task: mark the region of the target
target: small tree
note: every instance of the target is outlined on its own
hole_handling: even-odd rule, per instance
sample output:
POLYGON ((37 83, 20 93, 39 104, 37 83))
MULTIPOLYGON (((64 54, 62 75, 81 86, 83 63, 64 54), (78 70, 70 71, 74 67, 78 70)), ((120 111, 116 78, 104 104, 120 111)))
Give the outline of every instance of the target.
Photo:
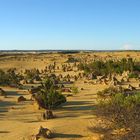
POLYGON ((37 94, 36 97, 36 98, 39 104, 42 108, 48 109, 52 109, 61 104, 62 103, 66 102, 66 99, 64 95, 63 95, 57 90, 54 82, 53 79, 49 79, 48 77, 47 81, 46 79, 44 84, 43 82, 40 90, 37 94))

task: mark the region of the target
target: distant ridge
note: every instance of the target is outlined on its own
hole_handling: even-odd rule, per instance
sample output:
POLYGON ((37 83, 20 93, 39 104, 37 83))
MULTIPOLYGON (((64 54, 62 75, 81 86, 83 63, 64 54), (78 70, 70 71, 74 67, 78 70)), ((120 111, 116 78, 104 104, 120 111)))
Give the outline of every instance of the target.
POLYGON ((61 53, 72 53, 87 52, 128 52, 129 51, 140 52, 140 50, 0 50, 0 53, 58 53, 56 52, 61 53))

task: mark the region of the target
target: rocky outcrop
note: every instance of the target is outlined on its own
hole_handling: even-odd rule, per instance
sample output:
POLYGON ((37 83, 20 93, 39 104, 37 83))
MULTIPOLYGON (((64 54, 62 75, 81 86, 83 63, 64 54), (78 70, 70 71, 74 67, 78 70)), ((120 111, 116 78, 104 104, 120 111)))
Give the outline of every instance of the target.
POLYGON ((0 89, 0 96, 6 96, 6 92, 1 88, 0 89))
POLYGON ((38 133, 37 135, 36 133, 36 140, 47 139, 52 138, 52 132, 47 128, 43 128, 41 125, 38 133))
POLYGON ((18 97, 17 101, 20 102, 28 100, 23 96, 19 96, 21 97, 18 97))
POLYGON ((46 119, 50 119, 54 118, 54 116, 51 110, 47 110, 44 114, 43 112, 43 119, 45 120, 46 119))

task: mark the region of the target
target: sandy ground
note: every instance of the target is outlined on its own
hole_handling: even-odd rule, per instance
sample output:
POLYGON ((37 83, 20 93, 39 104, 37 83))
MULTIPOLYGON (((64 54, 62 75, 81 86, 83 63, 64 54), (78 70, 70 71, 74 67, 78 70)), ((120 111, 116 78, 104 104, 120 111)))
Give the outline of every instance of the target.
POLYGON ((94 58, 99 58, 105 60, 107 58, 111 59, 109 58, 116 60, 114 59, 126 58, 131 57, 139 61, 140 59, 140 52, 96 52, 92 53, 87 53, 69 54, 45 54, 37 55, 38 54, 31 55, 27 54, 16 56, 16 57, 12 55, 10 56, 8 56, 0 57, 0 69, 7 70, 7 69, 15 67, 19 71, 26 69, 38 68, 39 70, 44 69, 46 65, 51 64, 54 60, 56 63, 57 64, 61 64, 65 62, 69 56, 71 56, 77 58, 84 58, 86 60, 94 58))
MULTIPOLYGON (((28 101, 20 103, 17 103, 17 99, 21 94, 28 99, 30 99, 30 95, 28 94, 27 90, 18 90, 14 88, 2 87, 8 94, 7 98, 0 97, 0 140, 30 140, 31 135, 37 134, 39 127, 41 126, 49 128, 54 134, 54 140, 99 140, 101 135, 90 130, 93 124, 97 123, 97 119, 94 113, 95 106, 96 100, 96 92, 103 89, 107 86, 103 85, 93 85, 85 83, 84 84, 84 80, 78 80, 75 84, 79 89, 83 88, 84 89, 77 94, 71 97, 67 97, 67 102, 54 111, 54 115, 57 117, 54 119, 43 121, 41 117, 42 110, 37 110, 37 108, 32 101, 28 101)), ((63 55, 63 57, 59 54, 55 54, 51 55, 49 54, 39 56, 32 56, 25 55, 18 58, 13 57, 9 56, 4 57, 0 57, 0 69, 6 70, 10 68, 15 68, 19 71, 33 68, 44 69, 46 65, 51 64, 54 60, 60 64, 64 63, 67 59, 69 55, 63 55)), ((109 55, 111 55, 113 59, 117 58, 128 57, 128 56, 136 58, 136 60, 140 60, 140 52, 133 52, 111 53, 105 52, 107 53, 92 53, 90 57, 94 56, 95 54, 99 57, 103 58, 109 55)), ((72 56, 79 57, 89 57, 88 54, 75 54, 72 56)), ((70 72, 70 74, 75 74, 75 72, 70 72)), ((61 73, 60 71, 56 73, 61 73)), ((67 74, 68 72, 64 73, 67 74)))
MULTIPOLYGON (((28 100, 31 96, 26 92, 28 91, 22 91, 11 88, 4 88, 8 93, 8 97, 3 99, 1 99, 0 106, 0 127, 0 140, 22 140, 29 139, 31 135, 35 134, 37 133, 40 126, 46 127, 50 129, 54 134, 54 140, 62 140, 60 139, 69 140, 82 139, 84 140, 89 139, 90 136, 93 136, 93 132, 90 131, 89 128, 92 127, 92 123, 97 120, 93 113, 94 105, 96 101, 96 93, 99 89, 97 86, 93 85, 84 84, 83 80, 78 82, 76 83, 76 87, 77 86, 85 88, 79 93, 71 97, 66 98, 68 101, 61 107, 60 107, 54 111, 56 118, 54 119, 43 121, 41 119, 41 113, 42 111, 37 110, 36 106, 30 101, 27 101, 23 103, 17 103, 17 97, 21 95, 24 95, 28 100)), ((103 85, 100 85, 100 89, 105 88, 103 85)), ((96 133, 96 138, 97 140, 98 136, 96 133)))

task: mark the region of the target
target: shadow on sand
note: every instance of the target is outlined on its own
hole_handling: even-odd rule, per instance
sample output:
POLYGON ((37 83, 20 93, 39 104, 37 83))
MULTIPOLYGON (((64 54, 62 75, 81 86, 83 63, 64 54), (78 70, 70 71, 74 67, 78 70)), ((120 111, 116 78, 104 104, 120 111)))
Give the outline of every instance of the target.
POLYGON ((75 117, 79 117, 87 115, 91 115, 93 114, 92 110, 94 107, 93 103, 94 104, 92 101, 79 101, 75 100, 77 101, 69 101, 65 103, 57 108, 56 109, 57 112, 56 113, 57 118, 58 118, 62 119, 60 118, 75 117))
POLYGON ((70 111, 68 112, 73 111, 89 111, 93 109, 93 102, 87 101, 69 101, 64 104, 62 105, 64 106, 59 107, 59 110, 64 111, 70 111))
POLYGON ((74 134, 65 134, 57 133, 53 133, 55 139, 56 138, 62 138, 60 139, 67 138, 82 138, 83 136, 82 135, 74 134))
POLYGON ((8 131, 0 131, 0 133, 11 133, 8 131))
POLYGON ((6 91, 7 97, 10 96, 15 96, 19 97, 17 96, 28 95, 24 93, 25 94, 20 93, 16 91, 6 91))

